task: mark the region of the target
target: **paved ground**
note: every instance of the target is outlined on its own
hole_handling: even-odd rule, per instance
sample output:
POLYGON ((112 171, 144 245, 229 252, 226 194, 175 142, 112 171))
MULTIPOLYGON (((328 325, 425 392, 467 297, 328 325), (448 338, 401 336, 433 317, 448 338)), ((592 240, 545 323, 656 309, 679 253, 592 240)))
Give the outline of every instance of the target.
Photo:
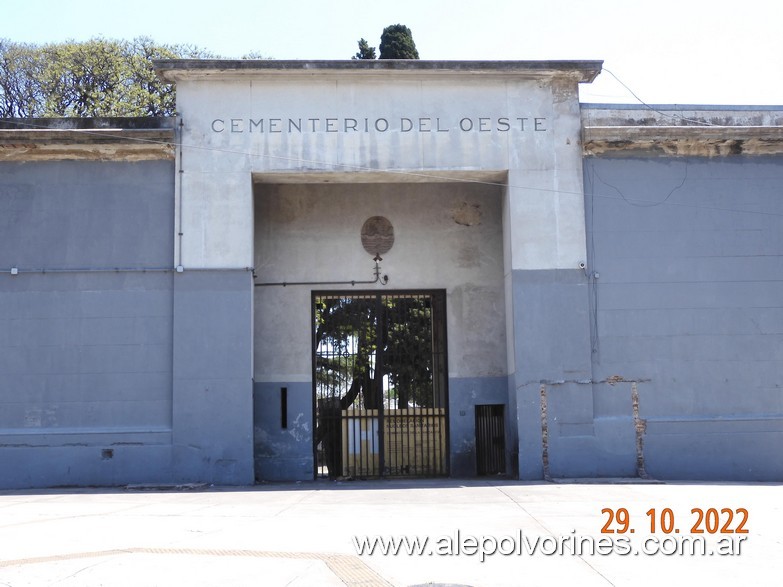
POLYGON ((171 585, 356 586, 465 585, 476 586, 574 586, 783 585, 783 485, 775 484, 528 483, 508 481, 447 480, 414 482, 399 481, 283 484, 236 489, 201 488, 188 490, 112 489, 22 491, 0 491, 0 585, 115 586, 171 585), (353 537, 368 535, 429 539, 422 555, 357 555, 353 537), (705 554, 666 554, 693 537, 705 537, 705 554), (623 530, 628 515, 627 533, 601 534, 610 517, 605 508, 618 512, 606 529, 623 530), (742 529, 743 508, 749 512, 744 534, 719 532, 742 529), (651 535, 649 509, 655 509, 656 531, 651 535), (590 554, 591 548, 611 550, 615 540, 614 552, 590 554), (700 525, 693 508, 706 512, 700 525), (734 555, 716 553, 718 548, 736 550, 734 555), (706 534, 690 534, 694 524, 706 534), (491 551, 482 563, 480 550, 491 551), (661 523, 672 532, 665 535, 661 523))

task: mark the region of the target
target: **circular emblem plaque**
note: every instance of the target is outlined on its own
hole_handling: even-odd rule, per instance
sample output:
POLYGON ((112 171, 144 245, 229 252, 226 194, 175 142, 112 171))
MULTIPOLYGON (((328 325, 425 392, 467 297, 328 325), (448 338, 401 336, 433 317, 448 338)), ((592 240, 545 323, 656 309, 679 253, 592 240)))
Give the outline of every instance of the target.
POLYGON ((392 224, 387 218, 380 216, 374 216, 367 219, 363 225, 361 231, 361 239, 364 249, 369 253, 373 255, 380 255, 384 254, 390 250, 394 243, 394 230, 392 224))

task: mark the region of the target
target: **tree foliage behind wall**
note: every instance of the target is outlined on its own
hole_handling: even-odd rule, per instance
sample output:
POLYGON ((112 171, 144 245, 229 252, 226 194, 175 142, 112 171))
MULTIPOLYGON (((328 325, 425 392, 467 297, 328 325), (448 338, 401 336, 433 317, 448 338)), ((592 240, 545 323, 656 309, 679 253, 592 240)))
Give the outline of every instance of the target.
MULTIPOLYGON (((400 24, 396 24, 385 27, 381 36, 381 41, 379 46, 380 52, 380 59, 419 59, 419 54, 412 36, 412 32, 407 26, 400 24)), ((358 42, 359 51, 351 59, 376 59, 376 51, 375 47, 371 47, 365 39, 361 38, 358 42)))
POLYGON ((170 45, 156 44, 151 38, 142 37, 129 41, 94 39, 84 42, 68 42, 40 45, 13 42, 0 38, 0 118, 135 116, 169 116, 175 113, 175 88, 157 77, 152 65, 152 59, 197 58, 214 57, 208 52, 192 45, 170 45))
POLYGON ((396 24, 385 28, 382 34, 379 47, 380 51, 380 59, 419 59, 419 54, 412 36, 412 32, 406 25, 396 24))
POLYGON ((370 47, 367 41, 362 37, 358 42, 358 51, 352 58, 353 60, 362 59, 368 59, 372 60, 376 59, 376 51, 375 47, 370 47))

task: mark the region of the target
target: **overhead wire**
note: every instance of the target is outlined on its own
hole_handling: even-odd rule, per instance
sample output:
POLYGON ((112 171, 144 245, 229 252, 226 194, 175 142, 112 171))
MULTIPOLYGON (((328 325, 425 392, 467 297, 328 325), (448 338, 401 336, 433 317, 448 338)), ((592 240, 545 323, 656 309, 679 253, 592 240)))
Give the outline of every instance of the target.
POLYGON ((602 71, 606 72, 610 75, 638 101, 644 107, 665 117, 692 123, 705 126, 717 126, 707 121, 684 117, 685 116, 668 113, 654 107, 643 100, 628 86, 617 76, 612 71, 605 67, 602 67, 602 71))
MULTIPOLYGON (((2 122, 29 128, 44 130, 57 130, 61 132, 77 132, 82 135, 93 135, 105 138, 115 138, 127 141, 166 146, 175 146, 181 150, 188 149, 235 155, 252 158, 284 161, 296 164, 313 166, 313 170, 322 172, 327 168, 336 168, 348 171, 382 173, 439 182, 466 183, 556 194, 582 196, 585 192, 538 186, 531 186, 460 177, 400 169, 383 169, 349 163, 333 162, 227 148, 208 145, 188 144, 182 143, 181 134, 179 142, 174 142, 110 134, 112 129, 101 130, 75 129, 58 129, 19 120, 6 119, 2 122)), ((685 175, 681 183, 671 190, 661 202, 650 202, 629 198, 615 186, 607 182, 596 173, 596 177, 605 185, 617 193, 619 197, 604 194, 592 193, 593 198, 621 200, 632 206, 643 207, 652 207, 665 204, 669 205, 708 209, 716 211, 783 217, 783 213, 712 206, 669 201, 672 195, 683 187, 688 177, 688 164, 686 160, 685 175)), ((609 69, 603 66, 602 70, 608 73, 629 92, 642 106, 663 116, 706 126, 715 126, 708 122, 667 113, 645 102, 634 91, 609 69)))
MULTIPOLYGON (((433 173, 394 169, 382 169, 348 163, 332 162, 226 148, 208 145, 186 144, 182 142, 182 123, 180 117, 180 126, 177 133, 178 142, 165 141, 110 134, 111 130, 61 129, 76 132, 82 135, 94 135, 106 138, 115 138, 133 142, 178 147, 181 154, 184 149, 189 149, 254 158, 284 161, 300 165, 309 165, 322 172, 326 168, 336 168, 349 171, 384 173, 432 181, 476 184, 497 187, 565 195, 588 196, 590 201, 589 218, 586 226, 590 259, 593 263, 596 254, 594 229, 595 205, 596 198, 622 201, 631 206, 646 208, 668 205, 735 213, 783 217, 783 213, 767 211, 749 210, 670 201, 673 194, 684 187, 689 178, 689 164, 686 158, 683 179, 668 192, 661 201, 648 201, 629 198, 621 189, 604 179, 597 171, 595 165, 586 166, 584 191, 576 191, 548 188, 540 186, 535 187, 508 183, 440 175, 433 173), (619 197, 594 192, 596 179, 616 193, 619 197)), ((598 333, 598 274, 591 271, 586 271, 590 286, 591 351, 599 361, 600 337, 598 333)), ((647 103, 612 71, 603 66, 604 70, 633 96, 641 106, 666 118, 702 126, 716 126, 709 122, 664 111, 647 103)), ((29 128, 53 130, 48 126, 15 120, 6 120, 6 122, 29 128)), ((709 180, 719 179, 710 175, 709 180)))
POLYGON ((684 172, 682 180, 673 188, 669 192, 664 198, 663 200, 655 202, 641 201, 635 201, 629 198, 617 187, 602 178, 595 168, 595 166, 592 166, 592 170, 593 174, 599 181, 619 194, 622 199, 631 206, 640 207, 654 207, 665 204, 673 194, 684 186, 688 178, 688 171, 689 167, 687 158, 684 163, 684 172))

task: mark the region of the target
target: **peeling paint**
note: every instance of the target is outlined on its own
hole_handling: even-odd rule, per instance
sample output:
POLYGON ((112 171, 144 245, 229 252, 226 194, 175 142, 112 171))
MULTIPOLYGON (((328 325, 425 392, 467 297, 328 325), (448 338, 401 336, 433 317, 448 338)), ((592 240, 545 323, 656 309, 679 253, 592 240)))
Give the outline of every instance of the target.
POLYGON ((770 155, 783 153, 783 112, 779 109, 712 108, 708 107, 683 109, 670 106, 659 106, 654 108, 594 107, 583 105, 582 114, 583 138, 583 152, 585 156, 597 156, 607 154, 626 156, 637 156, 641 154, 656 156, 692 156, 719 157, 735 155, 770 155))
POLYGON ((0 121, 0 161, 86 160, 139 161, 163 159, 171 160, 175 157, 173 119, 155 118, 131 119, 88 119, 67 118, 63 119, 35 119, 20 121, 0 121), (28 124, 33 124, 35 128, 28 128, 28 124))
POLYGON ((765 110, 753 111, 728 109, 724 111, 699 110, 683 111, 661 107, 660 110, 647 111, 617 109, 585 108, 582 113, 583 137, 583 155, 590 156, 609 154, 627 156, 649 155, 658 156, 692 156, 719 157, 734 155, 767 155, 783 153, 783 121, 780 110, 765 110))
POLYGON ((463 202, 460 206, 451 210, 451 216, 455 223, 465 226, 469 226, 480 225, 482 213, 480 205, 463 202))
POLYGON ((293 421, 287 432, 296 442, 310 441, 310 427, 309 423, 305 418, 305 414, 300 412, 293 421))
POLYGON ((631 386, 632 394, 632 407, 636 438, 636 466, 638 478, 646 479, 650 478, 646 472, 645 467, 643 444, 643 438, 646 431, 646 420, 640 418, 639 411, 639 396, 637 383, 633 382, 631 386))
POLYGON ((68 145, 31 145, 9 144, 0 144, 0 161, 45 161, 68 160, 87 160, 126 161, 133 162, 164 159, 169 161, 174 159, 174 145, 144 146, 97 146, 83 147, 68 145))
POLYGON ((589 156, 623 153, 628 156, 642 154, 664 156, 691 156, 718 157, 743 154, 748 155, 766 155, 783 154, 783 140, 758 138, 758 139, 694 139, 681 138, 683 139, 649 139, 627 140, 595 140, 587 139, 584 144, 584 155, 589 156))
POLYGON ((621 382, 630 383, 646 383, 652 380, 648 378, 630 378, 619 375, 614 375, 602 380, 584 379, 532 380, 519 384, 516 389, 520 390, 531 385, 536 385, 559 386, 569 384, 586 385, 605 384, 614 385, 621 382))
POLYGON ((540 409, 541 419, 542 441, 542 458, 544 479, 548 481, 551 480, 549 464, 548 441, 548 429, 547 406, 546 386, 542 384, 540 387, 540 409))

